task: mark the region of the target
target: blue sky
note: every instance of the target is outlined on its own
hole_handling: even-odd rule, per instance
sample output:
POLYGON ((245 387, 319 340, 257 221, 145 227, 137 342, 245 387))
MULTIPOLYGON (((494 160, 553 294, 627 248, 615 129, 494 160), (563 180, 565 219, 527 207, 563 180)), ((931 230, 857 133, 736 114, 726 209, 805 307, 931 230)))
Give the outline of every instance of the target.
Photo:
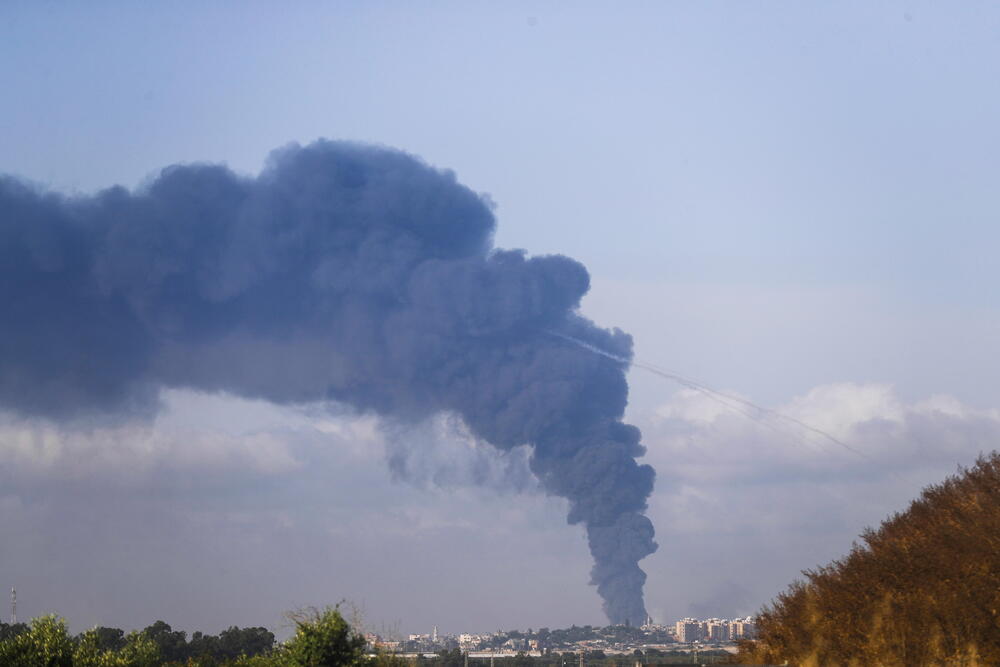
MULTIPOLYGON (((275 147, 325 137, 375 142, 415 153, 497 202, 498 246, 569 255, 587 264, 593 283, 582 311, 600 323, 633 333, 638 357, 813 421, 872 453, 875 465, 723 414, 658 378, 633 370, 630 418, 642 428, 660 476, 650 509, 662 548, 646 561, 648 605, 661 615, 750 613, 805 568, 844 553, 856 534, 995 442, 1000 404, 997 232, 1000 94, 1000 10, 988 3, 578 3, 240 3, 10 3, 0 6, 0 170, 63 192, 90 192, 115 184, 137 187, 164 166, 179 162, 224 162, 242 173, 256 173, 275 147)), ((214 630, 232 623, 278 625, 282 610, 349 597, 366 605, 369 618, 413 632, 602 622, 581 533, 565 525, 559 500, 508 488, 519 461, 497 461, 497 483, 484 490, 464 481, 463 464, 482 454, 431 428, 426 436, 446 476, 423 470, 423 483, 394 482, 384 460, 391 443, 353 416, 337 424, 229 398, 178 396, 151 430, 80 435, 10 417, 0 449, 16 480, 0 491, 0 528, 24 538, 0 547, 0 570, 14 571, 27 611, 61 610, 79 624, 145 625, 159 616, 178 626, 214 630), (121 526, 93 543, 63 530, 67 510, 121 526), (281 541, 293 547, 299 566, 279 569, 281 541), (256 596, 245 598, 254 577, 274 568, 256 596), (217 472, 206 477, 185 472, 208 458, 217 472), (250 433, 262 443, 248 459, 241 438, 250 433), (89 554, 75 563, 66 549, 89 554)))

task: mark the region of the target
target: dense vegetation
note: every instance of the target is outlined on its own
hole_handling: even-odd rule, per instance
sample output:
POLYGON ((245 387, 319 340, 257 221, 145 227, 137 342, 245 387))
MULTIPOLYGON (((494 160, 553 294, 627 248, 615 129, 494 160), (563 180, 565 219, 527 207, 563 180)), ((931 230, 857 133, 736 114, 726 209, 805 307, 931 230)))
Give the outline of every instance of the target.
POLYGON ((1000 665, 1000 454, 995 452, 940 484, 926 488, 905 512, 890 517, 876 530, 867 530, 848 556, 819 569, 805 572, 806 580, 795 583, 765 608, 758 618, 759 640, 742 645, 740 660, 746 664, 785 663, 800 665, 1000 665))
POLYGON ((198 667, 247 666, 273 667, 354 665, 362 662, 365 639, 344 620, 337 607, 324 610, 290 616, 296 627, 294 636, 282 645, 276 645, 274 635, 264 628, 230 628, 216 636, 194 633, 189 641, 185 632, 174 630, 161 620, 141 631, 125 634, 121 629, 98 627, 73 637, 69 634, 64 620, 52 615, 33 619, 30 625, 0 625, 0 667, 160 667, 166 665, 198 667))

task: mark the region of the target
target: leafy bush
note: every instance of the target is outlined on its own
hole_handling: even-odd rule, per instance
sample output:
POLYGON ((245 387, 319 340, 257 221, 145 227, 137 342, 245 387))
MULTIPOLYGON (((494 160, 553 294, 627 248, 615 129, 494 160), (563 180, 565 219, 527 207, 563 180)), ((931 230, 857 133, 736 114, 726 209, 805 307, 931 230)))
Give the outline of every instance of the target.
POLYGON ((32 620, 29 629, 0 643, 0 667, 73 667, 74 642, 67 631, 66 621, 54 615, 47 615, 32 620))
POLYGON ((78 639, 72 663, 76 667, 155 667, 162 664, 159 648, 150 638, 139 632, 134 632, 126 636, 118 648, 102 648, 102 637, 97 628, 82 634, 78 639))
POLYGON ((296 627, 295 635, 284 644, 280 653, 282 657, 292 664, 303 667, 337 667, 357 664, 362 660, 366 643, 364 637, 345 620, 337 607, 328 607, 321 611, 313 610, 289 615, 296 627))

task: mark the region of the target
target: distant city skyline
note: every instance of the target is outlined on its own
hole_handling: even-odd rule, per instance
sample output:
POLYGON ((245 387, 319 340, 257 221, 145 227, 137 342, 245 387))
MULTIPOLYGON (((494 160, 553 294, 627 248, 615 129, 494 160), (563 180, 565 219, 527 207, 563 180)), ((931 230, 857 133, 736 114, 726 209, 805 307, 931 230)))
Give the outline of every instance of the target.
POLYGON ((470 655, 511 655, 519 651, 540 655, 545 651, 558 651, 568 649, 583 651, 603 649, 614 652, 629 653, 637 649, 676 644, 703 643, 730 643, 756 636, 756 623, 754 617, 698 619, 687 617, 668 624, 645 623, 641 627, 615 626, 592 628, 597 633, 615 628, 642 632, 630 639, 615 640, 590 638, 567 642, 562 639, 553 640, 552 636, 573 631, 581 632, 587 628, 578 628, 526 630, 512 629, 494 632, 466 632, 438 635, 436 626, 428 633, 411 633, 407 635, 385 635, 370 631, 365 635, 369 643, 388 651, 405 654, 426 653, 457 648, 470 655))

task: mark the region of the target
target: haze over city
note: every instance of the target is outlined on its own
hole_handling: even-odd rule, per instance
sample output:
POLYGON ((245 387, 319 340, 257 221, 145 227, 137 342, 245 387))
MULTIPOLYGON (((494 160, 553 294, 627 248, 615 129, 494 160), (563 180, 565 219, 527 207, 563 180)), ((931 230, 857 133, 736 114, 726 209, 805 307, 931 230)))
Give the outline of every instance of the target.
POLYGON ((842 3, 837 6, 715 3, 555 4, 270 3, 149 6, 102 1, 91 5, 6 3, 0 9, 4 104, 0 106, 0 173, 8 175, 0 209, 10 252, 0 367, 0 585, 17 587, 19 617, 59 612, 79 630, 96 624, 136 629, 164 617, 175 627, 216 632, 230 625, 282 627, 284 611, 351 600, 372 627, 451 634, 631 621, 749 617, 803 570, 843 555, 857 535, 996 443, 1000 428, 996 215, 998 8, 954 10, 923 3, 842 3), (260 221, 289 201, 297 203, 293 241, 309 240, 327 201, 308 188, 312 175, 335 173, 345 190, 377 182, 350 218, 424 227, 419 250, 403 236, 363 243, 325 246, 309 278, 350 285, 343 303, 303 315, 295 255, 270 255, 288 236, 260 221), (579 381, 568 405, 550 388, 517 404, 472 400, 545 375, 550 366, 579 381), (89 224, 35 236, 11 232, 17 204, 89 224), (182 244, 120 231, 121 220, 159 220, 192 222, 182 244), (379 289, 425 260, 431 268, 407 278, 409 305, 385 318, 379 289), (415 373, 437 334, 461 346, 464 376, 438 356, 425 375, 415 373), (219 274, 191 271, 173 284, 161 279, 206 248, 219 251, 219 274), (549 363, 525 361, 512 381, 496 350, 543 350, 549 363), (74 263, 77 253, 96 266, 55 287, 36 277, 74 263), (36 382, 82 348, 88 353, 69 381, 36 382), (602 443, 584 464, 566 455, 565 434, 602 443), (369 323, 399 335, 372 353, 369 323), (237 334, 207 351, 197 347, 238 320, 237 334), (251 232, 218 238, 207 233, 220 219, 251 232), (603 464, 607 483, 570 484, 603 464), (531 419, 559 415, 558 439, 531 419), (319 323, 337 323, 320 348, 319 323), (207 307, 248 295, 226 312, 207 307), (679 384, 643 365, 694 380, 679 384), (212 191, 210 205, 189 194, 212 191))

